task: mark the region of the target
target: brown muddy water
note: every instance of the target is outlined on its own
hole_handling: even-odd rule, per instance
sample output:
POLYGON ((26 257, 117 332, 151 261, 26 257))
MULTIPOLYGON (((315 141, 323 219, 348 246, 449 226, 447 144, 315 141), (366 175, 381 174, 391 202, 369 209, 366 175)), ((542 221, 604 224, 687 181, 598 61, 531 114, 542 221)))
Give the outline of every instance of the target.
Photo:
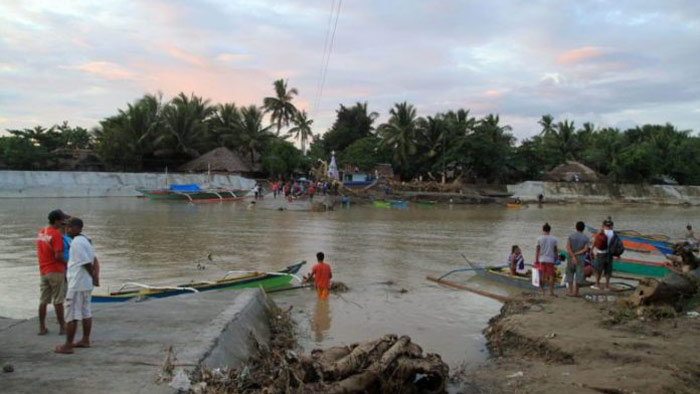
MULTIPOLYGON (((439 353, 452 367, 464 362, 475 364, 487 357, 481 332, 489 319, 499 311, 500 303, 471 293, 445 288, 425 280, 426 275, 434 275, 465 266, 460 253, 484 264, 503 264, 512 244, 520 244, 529 263, 534 255, 534 242, 545 220, 553 226, 553 234, 561 239, 569 233, 577 219, 597 225, 608 215, 612 215, 617 227, 680 236, 687 223, 699 225, 697 209, 640 205, 620 206, 559 205, 510 209, 495 205, 411 207, 401 210, 360 206, 323 213, 296 212, 246 209, 245 203, 189 204, 150 201, 136 198, 70 199, 0 199, 0 296, 0 317, 29 318, 36 314, 39 283, 35 246, 35 232, 44 225, 49 210, 59 208, 84 220, 86 234, 93 240, 102 265, 102 286, 96 292, 116 289, 122 282, 133 281, 156 285, 185 283, 193 279, 214 280, 227 270, 247 269, 276 270, 299 260, 309 261, 300 273, 307 274, 317 251, 324 251, 333 268, 334 279, 344 282, 352 290, 341 295, 332 295, 328 303, 318 303, 312 291, 296 290, 272 294, 273 299, 283 307, 293 304, 301 343, 307 350, 374 338, 389 332, 409 335, 427 351, 439 353), (197 263, 205 265, 206 269, 198 270, 197 263)), ((642 256, 647 259, 659 259, 659 256, 642 256)), ((95 335, 99 341, 99 320, 95 335)), ((482 282, 478 286, 492 286, 482 282)))

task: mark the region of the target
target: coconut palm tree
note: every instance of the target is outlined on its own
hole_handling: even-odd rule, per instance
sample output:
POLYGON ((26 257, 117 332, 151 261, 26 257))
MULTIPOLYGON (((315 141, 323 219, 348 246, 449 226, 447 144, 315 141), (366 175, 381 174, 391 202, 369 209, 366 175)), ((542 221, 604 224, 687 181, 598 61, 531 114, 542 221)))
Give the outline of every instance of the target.
POLYGON ((576 129, 573 121, 566 120, 563 122, 558 122, 556 126, 556 131, 552 136, 552 140, 562 155, 564 160, 574 159, 578 159, 579 143, 576 133, 576 129))
POLYGON ((238 134, 240 138, 242 149, 250 155, 250 162, 254 164, 256 154, 260 154, 265 143, 272 136, 269 131, 271 126, 263 127, 264 114, 259 108, 254 105, 240 108, 241 116, 237 126, 238 134))
POLYGON ((416 152, 417 143, 416 134, 418 124, 417 119, 416 109, 411 105, 406 102, 398 103, 390 110, 390 117, 388 122, 379 126, 378 131, 382 139, 382 144, 387 147, 393 149, 394 160, 399 163, 405 176, 410 168, 410 162, 411 158, 416 152))
POLYGON ((288 126, 292 120, 294 115, 297 111, 296 107, 291 102, 294 96, 299 94, 296 88, 287 89, 287 81, 280 79, 274 82, 273 84, 275 91, 275 97, 266 97, 263 101, 263 107, 266 113, 270 113, 272 123, 275 124, 277 129, 276 133, 278 137, 282 126, 288 126))
POLYGON ((540 134, 541 136, 546 137, 550 136, 556 133, 556 126, 554 123, 554 117, 548 114, 547 115, 543 115, 541 119, 538 123, 542 126, 542 130, 540 134))
POLYGON ((306 155, 306 143, 309 139, 313 137, 313 133, 311 129, 311 125, 314 120, 308 119, 307 114, 304 110, 300 112, 296 112, 293 119, 294 127, 289 130, 289 134, 294 136, 294 138, 299 138, 301 142, 302 155, 306 155))
POLYGON ((241 113, 234 103, 221 104, 216 106, 209 123, 208 129, 210 136, 209 141, 216 146, 226 146, 236 148, 239 142, 238 133, 238 128, 241 118, 241 113))
POLYGON ((164 108, 163 113, 164 125, 168 138, 164 138, 162 141, 168 151, 183 153, 191 157, 196 157, 200 155, 199 148, 203 146, 206 141, 207 127, 207 122, 214 112, 215 107, 209 105, 209 100, 205 100, 193 94, 189 97, 182 93, 180 93, 164 108))

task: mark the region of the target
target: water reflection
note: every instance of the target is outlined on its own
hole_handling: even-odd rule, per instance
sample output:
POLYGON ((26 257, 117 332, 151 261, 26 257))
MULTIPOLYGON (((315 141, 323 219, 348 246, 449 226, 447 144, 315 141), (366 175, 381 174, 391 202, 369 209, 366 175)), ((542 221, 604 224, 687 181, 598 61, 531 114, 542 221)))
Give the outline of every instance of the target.
POLYGON ((328 298, 322 299, 317 297, 315 308, 310 324, 311 328, 315 335, 315 342, 320 343, 323 341, 325 333, 330 329, 331 325, 330 306, 330 302, 328 298))

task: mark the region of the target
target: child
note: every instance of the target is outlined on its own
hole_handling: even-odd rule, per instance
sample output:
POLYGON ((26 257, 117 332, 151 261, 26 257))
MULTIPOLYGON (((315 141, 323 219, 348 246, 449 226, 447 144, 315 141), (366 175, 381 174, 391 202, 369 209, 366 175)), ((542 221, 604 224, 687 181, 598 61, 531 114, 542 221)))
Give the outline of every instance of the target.
POLYGON ((332 277, 332 273, 330 265, 324 262, 324 252, 317 252, 317 263, 312 268, 311 273, 307 280, 308 281, 314 280, 317 291, 317 295, 319 299, 327 299, 330 291, 330 281, 332 277))

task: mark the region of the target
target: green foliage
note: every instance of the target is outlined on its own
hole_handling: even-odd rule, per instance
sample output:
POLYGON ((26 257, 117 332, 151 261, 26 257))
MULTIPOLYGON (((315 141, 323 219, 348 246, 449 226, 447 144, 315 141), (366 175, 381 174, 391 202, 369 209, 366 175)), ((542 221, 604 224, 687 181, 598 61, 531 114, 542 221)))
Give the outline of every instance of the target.
POLYGON ((324 134, 322 138, 313 141, 311 149, 316 154, 320 154, 324 160, 328 160, 332 151, 341 152, 357 140, 373 135, 374 128, 373 124, 378 117, 377 112, 368 112, 367 103, 361 103, 357 102, 353 107, 346 107, 340 104, 340 109, 336 111, 336 120, 330 129, 324 134), (320 144, 320 146, 313 146, 316 144, 320 144))
POLYGON ((265 111, 270 113, 272 123, 276 125, 277 132, 276 135, 279 136, 281 128, 284 126, 288 126, 293 119, 297 111, 296 107, 291 102, 294 96, 299 94, 296 88, 287 89, 287 82, 281 79, 275 81, 273 84, 275 91, 275 97, 266 97, 263 101, 263 107, 265 111))
POLYGON ((296 171, 302 168, 303 158, 301 152, 290 142, 279 139, 272 139, 267 142, 262 155, 262 165, 264 170, 270 177, 277 178, 288 178, 296 171))
POLYGON ((369 136, 355 141, 338 155, 337 159, 340 166, 343 167, 347 165, 353 168, 357 167, 360 171, 372 171, 377 163, 384 163, 389 161, 392 153, 382 149, 379 138, 375 136, 369 136))

